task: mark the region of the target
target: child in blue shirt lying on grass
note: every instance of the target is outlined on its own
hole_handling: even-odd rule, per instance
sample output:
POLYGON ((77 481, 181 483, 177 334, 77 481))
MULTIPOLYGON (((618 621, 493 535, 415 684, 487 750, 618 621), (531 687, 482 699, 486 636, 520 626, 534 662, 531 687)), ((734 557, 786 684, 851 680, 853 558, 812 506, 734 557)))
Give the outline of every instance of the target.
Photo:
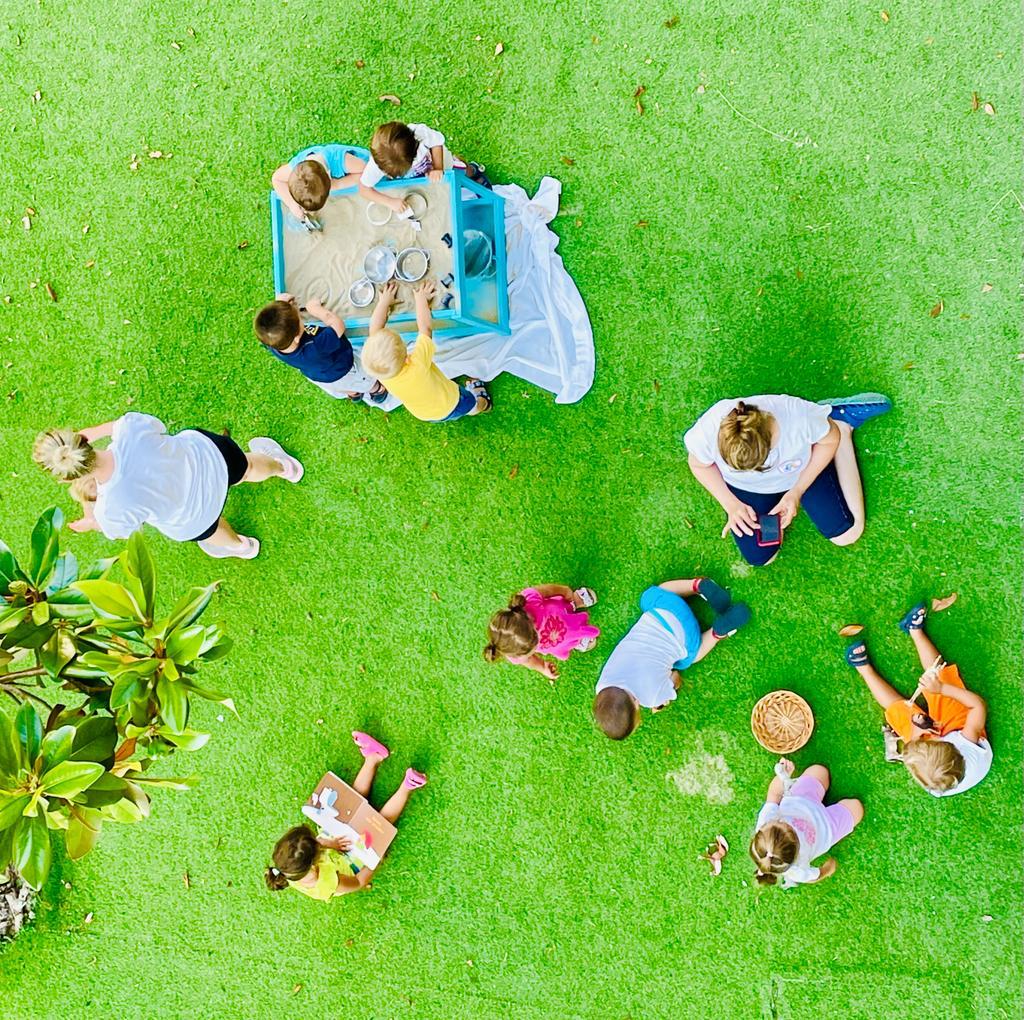
POLYGON ((333 397, 360 401, 367 395, 372 403, 381 404, 388 398, 388 392, 381 382, 365 374, 358 357, 346 335, 344 321, 318 301, 309 300, 305 309, 300 310, 293 295, 283 293, 255 316, 254 329, 258 338, 272 355, 299 370, 308 379, 333 397), (303 310, 318 319, 325 325, 303 322, 303 310))
POLYGON ((614 649, 599 677, 592 711, 598 726, 611 739, 620 740, 629 736, 639 725, 641 707, 658 711, 674 700, 681 681, 680 672, 706 656, 722 639, 733 634, 750 619, 750 609, 744 602, 733 603, 728 592, 707 577, 670 581, 648 588, 641 597, 640 605, 643 615, 614 649), (711 629, 703 631, 684 597, 700 595, 716 613, 711 629))

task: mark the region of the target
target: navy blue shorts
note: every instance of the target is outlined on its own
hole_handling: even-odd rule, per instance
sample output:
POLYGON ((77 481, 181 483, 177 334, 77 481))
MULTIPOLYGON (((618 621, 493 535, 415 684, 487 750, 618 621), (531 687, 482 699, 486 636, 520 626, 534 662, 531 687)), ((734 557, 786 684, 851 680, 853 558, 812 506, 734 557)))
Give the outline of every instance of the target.
MULTIPOLYGON (((854 518, 842 493, 834 461, 832 460, 818 476, 804 494, 801 503, 815 527, 824 537, 832 539, 848 531, 854 525, 854 518)), ((765 565, 778 551, 778 546, 762 547, 757 544, 758 532, 753 535, 733 536, 740 553, 748 563, 757 566, 765 565)), ((730 491, 759 514, 768 514, 786 493, 767 494, 747 492, 729 485, 730 491)))
MULTIPOLYGON (((197 428, 192 431, 198 432, 213 442, 224 459, 227 467, 229 488, 241 482, 248 468, 248 463, 244 451, 234 440, 227 436, 211 432, 204 429, 197 428)), ((216 521, 199 535, 191 540, 196 542, 205 540, 212 536, 216 530, 220 519, 220 514, 216 521)))
POLYGON ((438 420, 444 422, 457 420, 467 415, 475 409, 477 402, 477 396, 471 391, 463 386, 459 386, 460 394, 459 400, 455 407, 449 415, 444 418, 438 420))

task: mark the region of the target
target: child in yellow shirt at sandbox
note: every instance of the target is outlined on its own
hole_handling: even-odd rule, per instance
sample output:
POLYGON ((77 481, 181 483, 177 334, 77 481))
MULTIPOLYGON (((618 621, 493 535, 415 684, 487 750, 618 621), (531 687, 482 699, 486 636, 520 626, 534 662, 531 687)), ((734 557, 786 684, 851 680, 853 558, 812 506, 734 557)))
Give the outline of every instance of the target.
POLYGON ((398 333, 386 327, 389 312, 397 297, 397 285, 393 280, 384 286, 369 324, 369 334, 362 351, 363 370, 382 382, 392 396, 397 397, 413 416, 425 421, 444 422, 491 411, 493 402, 483 381, 469 377, 463 387, 446 377, 434 362, 436 346, 432 337, 432 318, 430 302, 435 292, 435 284, 427 279, 415 289, 415 304, 418 335, 411 351, 398 333))

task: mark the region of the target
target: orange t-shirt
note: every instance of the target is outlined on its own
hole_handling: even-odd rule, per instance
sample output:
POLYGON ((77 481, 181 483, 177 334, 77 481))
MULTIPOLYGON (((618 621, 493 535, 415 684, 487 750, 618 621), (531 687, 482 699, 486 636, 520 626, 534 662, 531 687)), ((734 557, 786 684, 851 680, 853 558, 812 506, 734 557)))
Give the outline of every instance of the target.
MULTIPOLYGON (((962 730, 966 723, 969 712, 969 708, 953 698, 940 694, 924 692, 928 713, 934 722, 938 732, 938 736, 943 737, 952 732, 962 730)), ((891 704, 886 710, 885 716, 886 721, 904 741, 910 741, 912 733, 912 715, 921 709, 904 699, 891 704)), ((963 689, 966 689, 956 665, 948 664, 940 671, 939 678, 941 682, 963 689)))

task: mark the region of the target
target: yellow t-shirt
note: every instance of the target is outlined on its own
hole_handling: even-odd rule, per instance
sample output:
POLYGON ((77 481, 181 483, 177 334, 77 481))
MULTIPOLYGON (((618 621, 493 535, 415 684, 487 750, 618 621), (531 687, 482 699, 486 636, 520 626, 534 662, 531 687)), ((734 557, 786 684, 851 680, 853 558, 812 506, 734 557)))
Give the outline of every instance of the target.
POLYGON ((454 410, 460 399, 459 385, 447 378, 433 362, 436 346, 430 334, 419 333, 414 348, 399 373, 383 382, 388 391, 400 399, 410 413, 421 420, 435 421, 444 419, 454 410))
POLYGON ((329 901, 337 890, 339 874, 350 878, 354 873, 350 863, 346 857, 335 850, 328 848, 321 852, 316 862, 317 874, 317 880, 315 886, 305 886, 297 882, 289 882, 290 886, 312 898, 323 901, 329 901))

